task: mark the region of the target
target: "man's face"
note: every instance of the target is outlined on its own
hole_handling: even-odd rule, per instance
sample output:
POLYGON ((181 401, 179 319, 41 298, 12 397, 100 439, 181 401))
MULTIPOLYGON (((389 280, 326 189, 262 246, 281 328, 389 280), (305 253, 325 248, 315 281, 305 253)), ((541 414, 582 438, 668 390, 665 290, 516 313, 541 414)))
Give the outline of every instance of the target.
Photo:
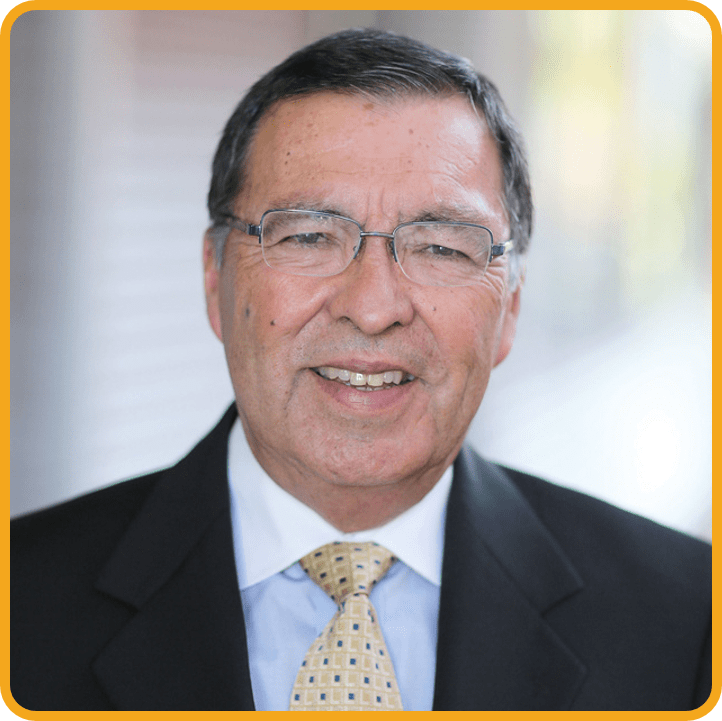
MULTIPOLYGON (((468 287, 430 287, 417 284, 402 275, 384 238, 368 237, 359 255, 341 275, 325 278, 289 276, 265 265, 257 239, 234 230, 229 237, 221 270, 216 269, 210 243, 206 241, 206 289, 211 326, 224 344, 241 420, 254 453, 271 477, 310 506, 325 488, 392 486, 420 499, 454 458, 486 389, 491 369, 507 355, 512 343, 518 308, 518 292, 508 293, 505 258, 494 260, 479 283, 468 287), (319 368, 377 375, 390 372, 380 390, 368 390, 321 376, 319 368)), ((247 182, 233 212, 246 222, 258 223, 264 210, 282 208, 327 210, 355 219, 367 230, 390 233, 399 223, 421 219, 460 220, 489 226, 497 243, 508 239, 508 224, 502 198, 503 179, 497 150, 489 131, 464 98, 416 98, 388 101, 326 93, 280 102, 260 123, 247 166, 247 182)))

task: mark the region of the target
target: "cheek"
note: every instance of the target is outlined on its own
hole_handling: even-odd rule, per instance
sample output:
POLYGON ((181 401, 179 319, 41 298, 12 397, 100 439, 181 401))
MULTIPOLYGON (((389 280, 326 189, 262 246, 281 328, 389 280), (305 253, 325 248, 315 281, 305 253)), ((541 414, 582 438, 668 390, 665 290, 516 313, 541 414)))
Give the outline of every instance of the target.
POLYGON ((444 303, 440 301, 434 305, 439 309, 433 314, 437 337, 442 337, 452 365, 467 367, 485 365, 490 357, 498 334, 501 311, 500 293, 494 287, 472 288, 449 289, 452 294, 452 302, 444 303))
POLYGON ((500 305, 496 300, 496 296, 479 298, 479 293, 457 292, 453 313, 441 313, 444 304, 440 301, 434 304, 438 308, 434 315, 436 334, 447 392, 443 394, 444 402, 464 407, 479 403, 486 387, 493 364, 498 340, 500 305))
POLYGON ((469 386, 475 386, 482 380, 485 386, 491 364, 491 358, 493 351, 493 336, 490 327, 492 320, 476 312, 466 311, 459 320, 458 330, 452 340, 453 345, 452 350, 455 366, 463 381, 469 386))
POLYGON ((220 289, 221 327, 226 356, 231 370, 242 374, 246 371, 257 371, 254 367, 254 356, 265 343, 259 327, 261 322, 259 311, 265 306, 258 290, 257 283, 253 282, 255 268, 244 268, 238 261, 238 257, 230 257, 223 270, 220 289))
POLYGON ((221 324, 224 343, 229 360, 235 367, 253 370, 257 378, 275 376, 298 365, 304 357, 305 340, 321 315, 320 310, 324 307, 323 288, 317 280, 285 275, 269 269, 262 260, 259 262, 238 262, 234 272, 229 272, 222 278, 221 293, 221 324))
POLYGON ((222 322, 224 341, 239 342, 240 338, 257 332, 257 327, 263 324, 264 317, 269 316, 267 323, 271 328, 275 323, 274 315, 278 300, 284 294, 275 291, 272 283, 266 272, 266 266, 259 254, 255 253, 246 257, 239 252, 227 259, 223 269, 220 289, 222 322))

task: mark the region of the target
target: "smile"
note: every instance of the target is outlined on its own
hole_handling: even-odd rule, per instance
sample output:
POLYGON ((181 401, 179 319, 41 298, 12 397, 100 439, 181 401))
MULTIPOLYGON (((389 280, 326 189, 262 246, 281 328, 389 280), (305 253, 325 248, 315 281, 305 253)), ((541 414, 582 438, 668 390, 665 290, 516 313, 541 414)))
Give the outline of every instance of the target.
POLYGON ((381 373, 367 374, 346 369, 328 366, 312 368, 315 373, 324 378, 349 386, 353 386, 356 390, 365 391, 377 391, 411 382, 416 377, 402 370, 389 370, 381 373))

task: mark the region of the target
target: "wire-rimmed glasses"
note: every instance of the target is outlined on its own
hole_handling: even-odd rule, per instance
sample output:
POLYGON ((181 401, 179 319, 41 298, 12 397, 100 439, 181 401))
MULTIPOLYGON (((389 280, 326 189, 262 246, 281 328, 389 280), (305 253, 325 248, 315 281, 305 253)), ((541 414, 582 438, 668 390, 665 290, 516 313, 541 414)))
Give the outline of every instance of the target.
POLYGON ((266 264, 272 268, 291 275, 327 277, 342 273, 358 255, 366 237, 378 236, 389 239, 393 257, 409 280, 424 285, 457 287, 475 284, 483 277, 491 261, 512 249, 513 241, 495 245, 491 231, 484 226, 465 222, 433 221, 418 221, 402 223, 391 233, 364 231, 361 225, 353 219, 327 212, 289 209, 274 209, 264 212, 258 225, 249 224, 232 215, 225 216, 226 224, 258 238, 266 264))

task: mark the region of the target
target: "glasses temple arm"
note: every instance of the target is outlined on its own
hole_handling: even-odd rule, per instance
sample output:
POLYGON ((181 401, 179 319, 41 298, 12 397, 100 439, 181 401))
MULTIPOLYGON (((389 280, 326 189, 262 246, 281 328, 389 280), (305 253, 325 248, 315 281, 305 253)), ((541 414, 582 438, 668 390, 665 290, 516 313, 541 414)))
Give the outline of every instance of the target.
POLYGON ((249 235, 257 237, 261 243, 261 226, 247 223, 244 222, 235 216, 230 214, 221 214, 222 221, 221 222, 227 226, 244 232, 249 235))
POLYGON ((502 255, 506 252, 508 252, 512 250, 514 246, 514 242, 511 239, 499 245, 492 245, 491 250, 491 258, 497 257, 502 255))

